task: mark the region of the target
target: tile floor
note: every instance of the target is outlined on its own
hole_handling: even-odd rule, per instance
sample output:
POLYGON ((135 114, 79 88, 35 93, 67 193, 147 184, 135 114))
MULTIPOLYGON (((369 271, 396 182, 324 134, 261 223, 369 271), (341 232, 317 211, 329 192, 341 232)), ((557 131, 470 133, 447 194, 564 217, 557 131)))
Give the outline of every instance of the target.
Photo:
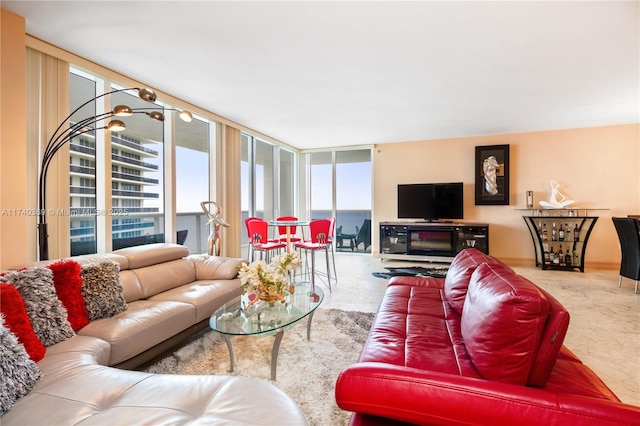
MULTIPOLYGON (((595 371, 623 402, 640 406, 640 295, 633 292, 634 281, 623 279, 622 288, 618 288, 618 270, 598 270, 586 268, 585 273, 562 271, 543 271, 533 266, 511 265, 514 269, 556 297, 571 313, 571 321, 565 343, 583 362, 595 371)), ((334 285, 332 293, 327 292, 323 307, 375 312, 386 287, 387 280, 372 276, 372 272, 383 272, 385 267, 406 265, 423 266, 428 264, 414 262, 382 261, 368 254, 336 253, 336 264, 338 275, 338 284, 334 285)), ((318 255, 318 264, 323 265, 323 259, 318 255)))

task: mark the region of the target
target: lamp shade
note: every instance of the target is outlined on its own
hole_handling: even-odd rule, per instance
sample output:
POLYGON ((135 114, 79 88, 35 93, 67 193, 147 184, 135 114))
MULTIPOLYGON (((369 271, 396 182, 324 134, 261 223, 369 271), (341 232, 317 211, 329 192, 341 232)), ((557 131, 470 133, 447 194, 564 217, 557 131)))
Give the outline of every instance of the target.
POLYGON ((131 116, 133 113, 132 109, 129 106, 125 105, 118 105, 114 107, 113 111, 114 115, 119 116, 131 116))
POLYGON ((110 131, 114 131, 119 132, 123 131, 127 128, 126 127, 125 123, 119 120, 113 120, 109 122, 108 126, 107 126, 110 131))
POLYGON ((146 114, 153 119, 159 121, 164 121, 165 119, 165 118, 164 114, 158 111, 152 111, 148 113, 146 113, 146 114))
POLYGON ((144 89, 140 89, 138 94, 140 98, 146 101, 152 102, 156 102, 157 96, 154 91, 148 88, 142 88, 144 89))
POLYGON ((188 111, 184 110, 179 112, 179 116, 183 121, 187 122, 191 122, 193 118, 192 114, 188 111))

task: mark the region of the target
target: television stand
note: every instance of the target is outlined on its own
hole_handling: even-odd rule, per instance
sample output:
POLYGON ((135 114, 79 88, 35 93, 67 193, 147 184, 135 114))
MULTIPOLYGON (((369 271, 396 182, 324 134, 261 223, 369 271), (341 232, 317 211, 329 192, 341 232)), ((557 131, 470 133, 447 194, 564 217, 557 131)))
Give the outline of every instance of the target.
POLYGON ((462 250, 469 247, 475 248, 486 254, 489 254, 489 225, 485 223, 435 222, 416 221, 416 222, 380 222, 379 255, 382 260, 387 259, 444 262, 449 262, 462 250))

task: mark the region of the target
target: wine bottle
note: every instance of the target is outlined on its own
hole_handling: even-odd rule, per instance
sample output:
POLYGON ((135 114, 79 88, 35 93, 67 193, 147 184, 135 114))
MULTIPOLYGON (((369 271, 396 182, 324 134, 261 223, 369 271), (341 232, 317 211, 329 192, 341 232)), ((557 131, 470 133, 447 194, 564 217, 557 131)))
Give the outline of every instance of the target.
POLYGON ((564 229, 561 223, 560 224, 558 231, 558 241, 564 241, 565 236, 564 229))
POLYGON ((554 221, 552 224, 551 241, 557 241, 557 231, 556 224, 554 221))
POLYGON ((572 264, 572 258, 569 250, 568 249, 565 255, 565 265, 567 266, 571 266, 572 264))
POLYGON ((574 241, 579 241, 579 235, 580 231, 579 230, 578 225, 576 222, 574 229, 574 241))
POLYGON ((542 239, 543 241, 547 241, 548 239, 548 233, 546 225, 546 223, 543 224, 542 233, 542 239))
POLYGON ((566 224, 565 225, 565 241, 572 241, 571 236, 571 229, 568 223, 566 224))
POLYGON ((560 245, 559 248, 557 255, 558 257, 558 263, 561 265, 565 264, 564 263, 565 257, 564 259, 564 254, 562 249, 562 245, 560 245))

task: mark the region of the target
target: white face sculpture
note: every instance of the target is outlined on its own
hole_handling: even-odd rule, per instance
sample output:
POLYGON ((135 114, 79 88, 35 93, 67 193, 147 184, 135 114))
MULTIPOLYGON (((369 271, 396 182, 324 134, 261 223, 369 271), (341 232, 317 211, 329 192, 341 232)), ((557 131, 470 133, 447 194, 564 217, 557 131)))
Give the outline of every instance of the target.
POLYGON ((483 162, 483 171, 485 182, 485 190, 491 195, 497 195, 499 191, 498 192, 497 177, 497 168, 500 166, 495 156, 490 156, 485 158, 483 162))

